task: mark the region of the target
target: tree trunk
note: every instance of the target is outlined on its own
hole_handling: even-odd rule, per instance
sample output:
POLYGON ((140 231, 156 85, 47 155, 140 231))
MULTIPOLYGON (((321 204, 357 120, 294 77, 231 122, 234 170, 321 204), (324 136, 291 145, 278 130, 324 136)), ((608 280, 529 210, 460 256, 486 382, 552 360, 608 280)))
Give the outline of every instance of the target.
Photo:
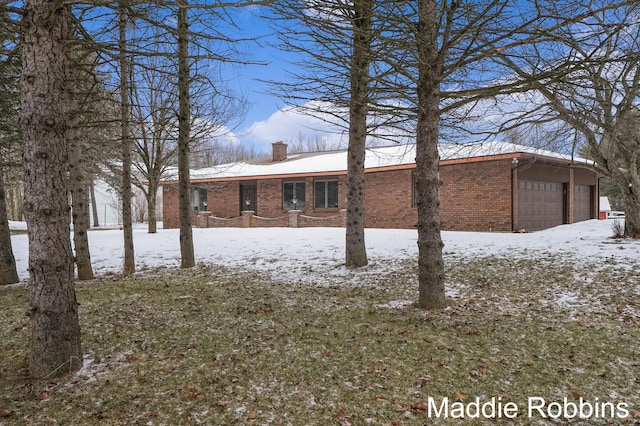
POLYGON ((70 148, 69 169, 69 189, 71 194, 72 206, 73 237, 75 252, 75 259, 77 267, 77 275, 79 280, 90 280, 94 278, 94 274, 92 269, 87 230, 89 226, 87 220, 87 198, 85 181, 82 163, 82 147, 79 132, 79 121, 77 103, 72 99, 70 102, 70 123, 68 131, 70 148))
POLYGON ((70 238, 70 222, 67 183, 68 160, 67 131, 68 121, 65 61, 67 29, 69 20, 68 11, 61 3, 53 4, 47 0, 27 0, 23 10, 22 67, 21 90, 21 123, 24 145, 23 155, 25 192, 24 211, 29 230, 30 314, 32 333, 31 360, 31 374, 41 378, 62 375, 82 367, 82 357, 77 303, 74 286, 74 264, 70 238))
POLYGON ((149 182, 147 197, 148 228, 148 233, 157 233, 157 224, 156 211, 157 201, 156 203, 157 196, 157 192, 158 188, 157 184, 153 182, 149 182))
POLYGON ((630 188, 626 188, 624 200, 625 220, 624 237, 634 239, 640 239, 640 200, 633 191, 634 187, 630 188))
POLYGON ((120 76, 121 118, 122 158, 122 184, 121 188, 124 243, 123 276, 131 276, 135 271, 134 250, 132 224, 132 209, 131 168, 132 162, 131 155, 130 116, 129 73, 129 66, 126 54, 127 42, 127 38, 126 31, 127 27, 126 20, 127 18, 124 6, 120 4, 119 9, 119 54, 120 76))
POLYGON ((179 104, 178 127, 178 169, 180 234, 181 268, 195 267, 195 262, 191 219, 190 190, 189 152, 190 132, 190 85, 188 4, 188 0, 178 0, 178 88, 179 104))
POLYGON ((93 223, 93 227, 98 227, 100 226, 99 221, 99 217, 97 209, 97 204, 95 196, 95 187, 93 178, 92 176, 89 182, 89 190, 91 202, 91 207, 93 223))
POLYGON ((0 285, 12 284, 19 282, 19 278, 17 272, 15 260, 12 250, 11 236, 9 227, 5 192, 4 185, 3 172, 0 168, 0 285))
POLYGON ((364 223, 365 219, 365 164, 369 91, 371 55, 373 0, 354 1, 353 36, 353 53, 350 72, 350 109, 349 140, 347 166, 347 204, 346 227, 346 267, 361 267, 368 264, 365 241, 364 223))
POLYGON ((439 197, 439 153, 438 155, 440 85, 442 70, 439 60, 437 41, 437 6, 435 0, 419 0, 418 51, 419 58, 418 103, 418 111, 416 141, 416 170, 415 177, 418 217, 418 265, 419 297, 418 306, 427 309, 440 309, 446 307, 444 280, 444 264, 442 254, 443 245, 440 232, 439 197))

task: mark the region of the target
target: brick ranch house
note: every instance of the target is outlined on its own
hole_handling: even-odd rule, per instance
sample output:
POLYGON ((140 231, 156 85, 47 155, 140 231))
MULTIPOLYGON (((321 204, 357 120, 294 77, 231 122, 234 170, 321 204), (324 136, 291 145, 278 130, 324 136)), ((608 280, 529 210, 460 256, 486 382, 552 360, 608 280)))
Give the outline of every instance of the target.
MULTIPOLYGON (((442 228, 446 230, 475 231, 533 231, 598 217, 598 175, 585 167, 586 161, 561 154, 502 142, 440 145, 440 195, 442 228)), ((266 159, 221 165, 210 168, 191 171, 193 223, 197 227, 304 226, 345 226, 347 150, 338 151, 288 154, 286 143, 273 143, 273 155, 266 159)), ((368 149, 365 162, 365 197, 366 209, 365 226, 372 228, 413 228, 418 221, 414 193, 415 145, 397 145, 368 149)), ((178 192, 176 180, 162 181, 163 193, 163 222, 165 228, 178 228, 178 192)))

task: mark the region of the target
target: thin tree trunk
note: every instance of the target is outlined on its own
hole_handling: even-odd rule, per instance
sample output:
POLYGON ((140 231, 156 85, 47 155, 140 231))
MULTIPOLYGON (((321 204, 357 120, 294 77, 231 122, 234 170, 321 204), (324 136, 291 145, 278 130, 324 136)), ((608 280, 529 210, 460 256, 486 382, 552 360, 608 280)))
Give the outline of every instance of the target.
POLYGON ((147 197, 148 228, 148 233, 157 233, 157 227, 156 208, 157 204, 156 202, 158 186, 152 182, 149 182, 147 197))
POLYGON ((180 237, 181 268, 195 267, 195 261, 191 220, 190 190, 189 155, 190 129, 190 81, 189 58, 189 37, 188 0, 179 0, 178 4, 178 89, 179 101, 178 162, 180 237))
POLYGON ((418 109, 416 144, 416 169, 415 180, 417 196, 418 224, 418 267, 419 295, 418 306, 427 309, 440 309, 446 307, 444 273, 444 264, 442 254, 443 245, 440 232, 439 197, 439 155, 438 151, 440 83, 442 74, 437 45, 437 6, 435 0, 419 0, 418 51, 419 56, 418 109))
POLYGON ((74 264, 70 238, 70 221, 67 184, 68 158, 67 133, 68 119, 65 62, 67 29, 70 12, 60 3, 56 5, 47 0, 29 0, 24 4, 23 19, 21 97, 21 123, 24 145, 23 157, 25 190, 24 211, 29 230, 30 314, 32 332, 31 355, 31 374, 36 377, 59 376, 82 367, 82 358, 78 309, 74 286, 74 264))
POLYGON ((93 223, 93 227, 98 227, 100 226, 99 221, 99 217, 97 209, 97 204, 95 194, 95 187, 93 177, 89 180, 89 190, 91 202, 91 207, 93 223))
POLYGON ((132 275, 135 271, 134 249, 132 223, 132 210, 131 167, 132 163, 131 154, 130 118, 129 73, 129 66, 127 58, 127 25, 126 20, 127 18, 124 5, 119 5, 119 56, 120 74, 121 120, 122 156, 122 185, 121 189, 124 244, 123 275, 128 276, 132 275))
POLYGON ((346 227, 346 267, 361 267, 368 264, 365 241, 365 167, 366 146, 371 54, 373 0, 354 1, 353 38, 353 53, 350 74, 350 108, 349 141, 347 165, 347 204, 346 227))
POLYGON ((8 221, 7 206, 4 186, 3 171, 0 169, 0 285, 12 284, 19 282, 14 255, 13 256, 10 231, 8 221))
POLYGON ((89 185, 87 181, 86 183, 86 176, 85 174, 84 195, 85 200, 84 203, 86 207, 85 210, 85 220, 87 228, 88 229, 92 228, 91 227, 91 200, 89 190, 89 185))
POLYGON ((71 194, 72 206, 73 236, 78 280, 90 280, 94 278, 94 274, 92 269, 88 238, 87 205, 86 187, 82 163, 82 149, 79 131, 80 124, 78 114, 77 104, 72 98, 70 101, 70 123, 68 131, 70 148, 69 169, 69 189, 71 194))

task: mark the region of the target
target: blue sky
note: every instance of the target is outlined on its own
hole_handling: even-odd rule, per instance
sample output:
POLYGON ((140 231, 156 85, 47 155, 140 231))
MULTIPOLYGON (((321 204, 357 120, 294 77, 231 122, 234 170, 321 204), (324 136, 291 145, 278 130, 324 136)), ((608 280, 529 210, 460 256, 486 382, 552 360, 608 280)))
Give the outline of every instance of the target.
POLYGON ((235 139, 241 143, 255 147, 259 150, 270 150, 271 143, 291 140, 301 137, 312 139, 317 137, 330 139, 332 144, 337 144, 345 138, 334 133, 328 124, 285 108, 284 100, 276 95, 269 93, 271 86, 258 80, 282 81, 287 79, 287 73, 295 66, 293 54, 274 47, 277 41, 267 18, 260 16, 260 10, 243 8, 234 18, 242 37, 255 37, 260 39, 259 47, 254 44, 247 48, 247 60, 263 63, 267 65, 245 65, 234 67, 233 72, 237 74, 233 85, 246 95, 248 102, 246 116, 242 124, 232 132, 235 139))
POLYGON ((289 67, 287 53, 283 52, 272 46, 276 41, 268 22, 266 18, 259 16, 259 11, 243 8, 234 19, 239 28, 242 37, 255 37, 259 40, 259 44, 251 44, 245 48, 248 61, 263 63, 266 65, 248 65, 234 66, 231 72, 236 76, 233 82, 234 88, 244 94, 248 101, 245 119, 239 127, 233 131, 235 136, 241 143, 255 146, 261 149, 266 148, 271 143, 291 137, 283 130, 288 126, 283 126, 282 136, 274 140, 270 140, 278 131, 274 128, 266 129, 266 127, 281 126, 282 122, 268 124, 271 117, 280 115, 279 111, 284 105, 283 99, 269 93, 270 89, 269 85, 259 80, 274 80, 279 81, 286 78, 285 70, 289 67))

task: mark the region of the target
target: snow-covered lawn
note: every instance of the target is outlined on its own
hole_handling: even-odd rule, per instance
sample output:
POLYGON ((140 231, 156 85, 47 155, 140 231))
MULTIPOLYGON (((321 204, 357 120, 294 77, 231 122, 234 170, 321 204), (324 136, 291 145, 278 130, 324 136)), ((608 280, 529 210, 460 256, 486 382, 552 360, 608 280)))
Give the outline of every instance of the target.
MULTIPOLYGON (((532 262, 535 268, 521 273, 542 276, 546 265, 569 270, 572 278, 585 285, 579 288, 566 287, 566 282, 556 286, 553 281, 562 281, 560 277, 546 278, 551 282, 543 283, 544 292, 539 301, 542 305, 552 305, 564 310, 570 318, 580 311, 597 309, 605 298, 612 298, 611 289, 599 289, 597 285, 603 275, 614 280, 619 272, 624 285, 624 297, 635 294, 640 295, 640 284, 631 278, 640 274, 640 241, 611 239, 613 221, 591 220, 532 233, 442 232, 447 270, 446 295, 455 299, 475 297, 476 283, 493 279, 500 281, 503 277, 490 278, 499 260, 532 262), (460 276, 456 268, 471 261, 479 261, 480 277, 460 276)), ((406 304, 417 299, 417 231, 401 229, 366 229, 366 242, 370 265, 353 271, 344 267, 344 228, 250 228, 213 228, 205 229, 193 228, 196 262, 202 266, 221 266, 238 270, 266 274, 278 281, 317 286, 385 286, 380 277, 395 274, 407 290, 399 300, 389 300, 390 306, 406 304)), ((149 234, 143 224, 134 227, 136 267, 139 274, 151 273, 159 268, 178 269, 180 264, 179 233, 178 229, 161 229, 155 234, 149 234)), ((92 261, 97 276, 117 275, 121 270, 123 251, 123 238, 121 230, 95 230, 89 233, 92 261)), ((13 235, 12 242, 20 277, 26 280, 28 253, 27 234, 13 235)), ((24 223, 11 223, 14 229, 26 229, 24 223)), ((640 309, 632 308, 632 314, 640 318, 640 309)), ((489 299, 486 303, 498 303, 498 299, 489 299)), ((510 291, 515 291, 519 283, 515 282, 510 291)), ((499 293, 510 289, 502 286, 499 293)))
MULTIPOLYGON (((395 268, 398 262, 417 258, 417 231, 398 229, 366 229, 366 242, 370 265, 362 270, 355 272, 344 269, 344 228, 253 228, 249 229, 229 228, 215 228, 203 229, 193 228, 196 262, 203 264, 237 267, 271 273, 280 278, 320 285, 359 282, 363 275, 372 275, 395 268)), ((627 268, 637 267, 640 256, 640 242, 612 240, 611 221, 592 220, 570 225, 565 225, 542 231, 524 234, 510 233, 443 232, 445 260, 450 261, 494 256, 515 259, 535 259, 557 256, 571 260, 577 268, 583 265, 616 265, 627 268)), ((179 233, 177 229, 160 229, 157 234, 148 234, 144 225, 137 225, 134 230, 135 257, 138 271, 161 267, 178 267, 180 263, 179 233)), ((96 230, 89 233, 92 261, 97 275, 118 274, 122 267, 123 245, 122 230, 96 230)), ((24 279, 28 277, 27 267, 28 253, 27 235, 13 235, 12 243, 20 277, 24 279)), ((11 228, 24 229, 24 224, 13 222, 11 228)))

